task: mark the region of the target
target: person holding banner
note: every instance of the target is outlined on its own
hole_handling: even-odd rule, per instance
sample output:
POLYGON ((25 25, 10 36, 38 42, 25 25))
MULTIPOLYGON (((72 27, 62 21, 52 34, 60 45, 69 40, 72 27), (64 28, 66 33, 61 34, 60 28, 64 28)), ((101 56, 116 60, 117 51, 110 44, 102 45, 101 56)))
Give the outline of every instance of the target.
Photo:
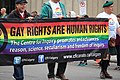
POLYGON ((107 71, 107 69, 109 65, 110 58, 110 54, 113 53, 113 49, 112 51, 113 48, 115 52, 115 45, 116 33, 120 34, 118 33, 120 32, 116 32, 119 31, 119 25, 116 15, 112 14, 113 10, 113 1, 106 1, 103 6, 104 12, 101 13, 97 15, 97 18, 108 18, 109 20, 109 37, 108 46, 108 50, 105 52, 106 56, 106 57, 102 59, 100 65, 101 67, 100 78, 103 79, 107 78, 112 79, 112 76, 109 75, 107 71))
MULTIPOLYGON (((26 10, 26 4, 29 3, 25 0, 16 0, 15 5, 16 3, 16 9, 11 12, 8 16, 7 18, 15 18, 22 19, 29 18, 30 17, 31 19, 30 15, 26 10)), ((23 67, 23 65, 21 64, 14 64, 14 72, 13 77, 17 80, 24 80, 23 67)), ((14 56, 15 57, 18 55, 14 56)))
MULTIPOLYGON (((60 1, 61 0, 49 0, 49 1, 45 3, 42 7, 40 14, 40 18, 58 18, 67 17, 67 16, 66 12, 65 7, 60 1)), ((65 76, 64 74, 66 69, 67 62, 62 62, 58 63, 57 73, 56 74, 56 78, 60 78, 62 80, 68 80, 65 76)), ((49 71, 48 76, 48 80, 55 80, 54 70, 55 66, 55 63, 48 63, 48 69, 49 71)))

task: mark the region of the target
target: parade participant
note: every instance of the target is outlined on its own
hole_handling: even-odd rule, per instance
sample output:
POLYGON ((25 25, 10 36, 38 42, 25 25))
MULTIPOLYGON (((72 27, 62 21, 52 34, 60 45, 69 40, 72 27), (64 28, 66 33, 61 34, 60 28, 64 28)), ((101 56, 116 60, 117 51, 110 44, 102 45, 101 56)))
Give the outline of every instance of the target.
POLYGON ((7 18, 6 8, 1 8, 1 12, 0 10, 1 14, 0 18, 7 18))
POLYGON ((77 16, 75 12, 73 11, 69 11, 69 12, 67 16, 68 17, 73 18, 77 16))
MULTIPOLYGON (((49 1, 45 3, 42 7, 40 15, 41 18, 57 18, 66 17, 66 13, 65 6, 59 1, 61 0, 49 0, 49 1)), ((56 78, 60 78, 62 80, 68 80, 65 76, 64 74, 66 69, 67 62, 62 62, 58 63, 57 73, 56 74, 56 78)), ((48 76, 48 80, 55 80, 54 67, 55 69, 55 63, 48 63, 48 69, 49 71, 48 76)))
POLYGON ((100 64, 101 68, 100 78, 103 79, 107 78, 112 79, 112 76, 109 75, 107 69, 109 65, 110 57, 110 52, 111 54, 110 49, 110 47, 115 47, 115 43, 116 35, 117 32, 115 31, 118 31, 119 27, 119 25, 116 15, 112 14, 113 10, 113 2, 111 1, 106 1, 103 6, 104 11, 96 16, 98 17, 96 18, 108 18, 109 20, 109 40, 108 44, 109 48, 106 52, 105 54, 107 54, 107 57, 102 59, 100 64))
MULTIPOLYGON (((17 0, 15 1, 16 7, 16 9, 11 12, 8 16, 7 18, 14 18, 23 19, 28 18, 29 19, 30 18, 31 19, 30 15, 26 10, 26 6, 28 2, 25 0, 17 0)), ((18 65, 14 64, 14 70, 13 77, 17 80, 24 80, 23 67, 24 66, 20 64, 18 65)))
POLYGON ((39 16, 37 12, 38 11, 32 11, 31 14, 31 16, 35 18, 39 17, 39 16))
MULTIPOLYGON (((118 53, 117 54, 117 68, 116 66, 115 70, 120 70, 120 37, 117 33, 116 37, 117 35, 116 40, 116 48, 118 53)), ((117 18, 120 25, 120 14, 119 15, 118 13, 117 18)))

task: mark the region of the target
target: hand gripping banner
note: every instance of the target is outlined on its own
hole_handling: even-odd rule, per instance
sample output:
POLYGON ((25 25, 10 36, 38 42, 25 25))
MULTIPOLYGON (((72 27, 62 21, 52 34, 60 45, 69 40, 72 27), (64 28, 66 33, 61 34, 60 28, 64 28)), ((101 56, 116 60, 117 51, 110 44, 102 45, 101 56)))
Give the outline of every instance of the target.
POLYGON ((54 62, 73 61, 77 61, 83 59, 92 59, 97 58, 102 56, 107 49, 108 47, 108 19, 94 18, 87 18, 89 19, 82 18, 78 19, 74 18, 65 18, 63 19, 44 19, 30 20, 32 21, 27 20, 9 19, 0 19, 0 64, 1 66, 10 65, 17 65, 21 64, 25 65, 30 64, 37 64, 54 62))

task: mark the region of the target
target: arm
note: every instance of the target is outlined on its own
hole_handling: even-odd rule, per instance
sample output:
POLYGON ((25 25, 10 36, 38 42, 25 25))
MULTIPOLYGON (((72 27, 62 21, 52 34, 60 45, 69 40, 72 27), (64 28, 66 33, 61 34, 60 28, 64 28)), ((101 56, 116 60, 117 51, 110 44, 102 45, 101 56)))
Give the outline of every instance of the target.
POLYGON ((40 13, 40 18, 43 18, 41 19, 45 18, 49 18, 49 11, 46 6, 43 6, 40 13))
POLYGON ((117 25, 116 31, 119 36, 120 36, 120 27, 117 17, 115 15, 116 19, 116 27, 117 25))
POLYGON ((59 3, 62 10, 63 17, 67 17, 66 9, 63 3, 59 2, 61 3, 59 3))
POLYGON ((11 13, 6 17, 9 18, 15 18, 13 14, 11 13))

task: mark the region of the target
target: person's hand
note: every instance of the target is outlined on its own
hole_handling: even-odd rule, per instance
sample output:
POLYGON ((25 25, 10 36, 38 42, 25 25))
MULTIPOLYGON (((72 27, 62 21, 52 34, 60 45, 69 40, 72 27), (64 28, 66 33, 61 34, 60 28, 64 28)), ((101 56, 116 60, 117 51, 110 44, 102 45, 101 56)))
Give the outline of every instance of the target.
POLYGON ((78 19, 80 19, 80 16, 78 15, 75 17, 78 19))
POLYGON ((114 38, 110 38, 109 43, 109 44, 111 47, 115 47, 115 39, 114 38))
POLYGON ((34 17, 29 17, 25 19, 28 19, 28 23, 29 22, 33 21, 31 20, 35 18, 34 17))
POLYGON ((33 17, 28 17, 27 19, 31 20, 35 18, 33 17))
POLYGON ((63 19, 64 17, 65 16, 60 16, 59 19, 63 19))

